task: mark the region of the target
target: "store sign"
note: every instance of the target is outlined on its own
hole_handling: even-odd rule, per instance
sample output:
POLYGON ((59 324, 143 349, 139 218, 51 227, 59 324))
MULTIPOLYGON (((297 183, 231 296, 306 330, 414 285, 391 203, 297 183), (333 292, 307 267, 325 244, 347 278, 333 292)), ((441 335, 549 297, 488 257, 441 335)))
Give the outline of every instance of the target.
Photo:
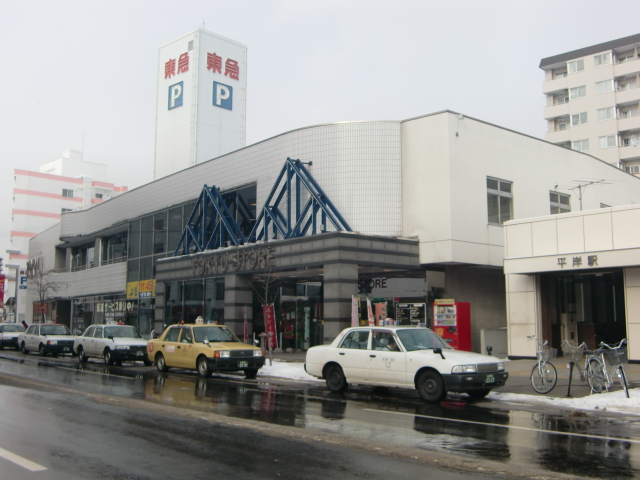
POLYGON ((213 105, 222 108, 229 110, 232 110, 233 96, 233 89, 231 86, 227 85, 217 82, 213 82, 213 90, 212 101, 213 105))
POLYGON ((557 262, 558 266, 562 269, 566 267, 571 268, 580 268, 585 266, 592 267, 598 267, 598 259, 597 255, 587 255, 586 258, 586 266, 583 262, 583 256, 578 256, 570 257, 568 262, 567 257, 558 257, 557 262))
POLYGON ((275 248, 261 248, 238 252, 214 254, 205 256, 201 255, 195 256, 191 258, 192 270, 193 275, 199 276, 250 270, 269 267, 275 265, 275 248))
POLYGON ((149 280, 145 280, 127 283, 126 297, 127 299, 146 298, 150 298, 155 297, 156 281, 154 278, 149 280))
POLYGON ((174 108, 179 107, 183 105, 183 81, 178 83, 170 86, 168 93, 168 109, 170 110, 174 108))

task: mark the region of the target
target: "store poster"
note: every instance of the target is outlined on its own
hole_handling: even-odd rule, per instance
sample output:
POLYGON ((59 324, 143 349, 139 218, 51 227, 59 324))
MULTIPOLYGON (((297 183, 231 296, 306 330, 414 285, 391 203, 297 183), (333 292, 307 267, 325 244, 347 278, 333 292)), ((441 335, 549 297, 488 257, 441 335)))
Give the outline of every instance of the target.
POLYGON ((263 305, 262 308, 265 326, 265 333, 268 335, 266 343, 267 348, 272 350, 278 348, 277 332, 276 328, 275 315, 275 309, 273 303, 268 305, 263 305))

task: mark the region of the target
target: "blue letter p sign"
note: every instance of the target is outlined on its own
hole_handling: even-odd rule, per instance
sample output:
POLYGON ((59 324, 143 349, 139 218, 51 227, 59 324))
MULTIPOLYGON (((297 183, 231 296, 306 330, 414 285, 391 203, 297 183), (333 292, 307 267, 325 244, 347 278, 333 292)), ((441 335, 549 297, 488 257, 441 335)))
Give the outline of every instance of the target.
POLYGON ((232 110, 233 91, 233 87, 217 82, 213 82, 213 105, 220 107, 225 109, 232 110))
POLYGON ((174 108, 179 107, 183 105, 183 81, 178 83, 170 86, 168 94, 168 109, 170 110, 174 108))

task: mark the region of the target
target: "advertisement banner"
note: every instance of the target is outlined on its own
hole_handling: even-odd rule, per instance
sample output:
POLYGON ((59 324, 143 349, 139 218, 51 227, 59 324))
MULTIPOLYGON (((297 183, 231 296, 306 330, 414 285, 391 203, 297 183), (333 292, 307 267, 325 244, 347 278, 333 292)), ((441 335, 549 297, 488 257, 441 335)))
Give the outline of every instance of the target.
POLYGON ((4 274, 0 274, 0 306, 3 306, 4 304, 4 298, 5 280, 5 276, 4 274))
POLYGON ((368 325, 371 326, 375 326, 375 318, 373 314, 371 301, 368 297, 367 300, 367 305, 368 321, 368 325))
POLYGON ((268 305, 263 305, 262 308, 265 326, 265 333, 268 335, 266 341, 266 345, 267 349, 273 349, 278 348, 277 334, 275 318, 275 309, 273 303, 268 305))
POLYGON ((355 296, 352 296, 352 302, 351 323, 351 327, 355 327, 359 326, 359 298, 355 296))
POLYGON ((387 307, 386 303, 376 303, 375 305, 375 309, 376 325, 380 326, 385 324, 385 323, 387 316, 387 307))

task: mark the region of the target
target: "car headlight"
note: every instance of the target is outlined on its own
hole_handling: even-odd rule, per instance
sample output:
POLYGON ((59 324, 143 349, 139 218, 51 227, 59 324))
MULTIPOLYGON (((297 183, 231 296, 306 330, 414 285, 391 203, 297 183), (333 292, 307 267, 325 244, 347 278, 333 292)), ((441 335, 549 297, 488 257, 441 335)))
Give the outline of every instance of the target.
POLYGON ((254 350, 253 352, 253 356, 255 357, 259 357, 264 355, 263 354, 262 350, 254 350))
POLYGON ((129 350, 130 346, 128 345, 117 345, 113 347, 115 348, 113 349, 118 350, 129 350))
POLYGON ((2 335, 1 340, 9 340, 12 338, 10 337, 3 336, 2 335))
POLYGON ((477 373, 477 369, 476 365, 461 365, 459 366, 454 366, 452 369, 452 373, 456 374, 473 373, 477 373))
POLYGON ((214 358, 226 358, 230 357, 230 351, 215 351, 214 354, 214 358))
POLYGON ((501 362, 497 364, 497 371, 504 371, 505 369, 504 362, 501 362))
POLYGON ((57 345, 57 341, 55 340, 48 340, 47 343, 49 345, 57 345))

